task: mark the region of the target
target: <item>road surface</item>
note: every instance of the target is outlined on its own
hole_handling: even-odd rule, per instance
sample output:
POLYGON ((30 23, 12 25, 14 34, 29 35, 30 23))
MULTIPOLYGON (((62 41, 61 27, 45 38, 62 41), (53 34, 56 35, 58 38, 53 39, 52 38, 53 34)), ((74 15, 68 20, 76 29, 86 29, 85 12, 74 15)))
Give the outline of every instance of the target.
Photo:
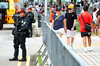
MULTIPOLYGON (((6 24, 5 23, 4 28, 3 30, 0 30, 0 66, 32 66, 34 65, 30 64, 30 59, 32 59, 32 57, 39 49, 42 43, 42 37, 39 37, 27 38, 26 43, 27 52, 27 56, 28 60, 25 62, 11 61, 8 60, 13 57, 14 48, 13 47, 13 38, 12 31, 14 27, 14 26, 10 24, 6 24)), ((21 54, 21 50, 20 48, 19 59, 21 57, 22 53, 21 54)))

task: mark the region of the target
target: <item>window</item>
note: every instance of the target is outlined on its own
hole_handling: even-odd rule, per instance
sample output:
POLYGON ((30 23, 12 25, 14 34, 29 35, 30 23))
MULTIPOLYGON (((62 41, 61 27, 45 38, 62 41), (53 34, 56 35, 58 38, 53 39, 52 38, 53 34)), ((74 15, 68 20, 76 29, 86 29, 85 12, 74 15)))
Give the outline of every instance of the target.
POLYGON ((8 6, 8 2, 0 2, 0 8, 8 9, 6 8, 10 7, 8 6))

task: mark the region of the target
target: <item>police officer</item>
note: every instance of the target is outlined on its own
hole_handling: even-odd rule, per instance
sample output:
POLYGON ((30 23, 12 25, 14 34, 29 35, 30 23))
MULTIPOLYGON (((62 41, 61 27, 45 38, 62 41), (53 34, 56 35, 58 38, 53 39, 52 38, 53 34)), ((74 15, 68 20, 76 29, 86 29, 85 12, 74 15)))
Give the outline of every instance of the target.
POLYGON ((29 25, 29 19, 26 15, 26 14, 25 10, 21 10, 20 13, 20 17, 21 17, 20 21, 18 21, 16 29, 17 27, 17 29, 14 36, 14 47, 15 51, 14 52, 14 56, 11 60, 10 58, 9 61, 14 61, 18 60, 18 56, 19 52, 19 44, 22 50, 22 59, 19 60, 20 61, 26 61, 26 49, 25 45, 26 39, 28 33, 29 25))
POLYGON ((15 27, 17 24, 17 23, 20 19, 20 14, 17 8, 15 11, 15 13, 12 18, 13 18, 15 22, 14 25, 15 27))
POLYGON ((41 9, 40 10, 41 5, 39 5, 39 6, 36 10, 38 17, 38 28, 42 27, 41 26, 41 21, 40 23, 41 17, 40 11, 41 9))
POLYGON ((31 38, 33 34, 32 25, 32 24, 34 20, 34 14, 32 12, 32 8, 28 8, 28 11, 27 15, 29 18, 29 26, 30 32, 30 36, 31 38))

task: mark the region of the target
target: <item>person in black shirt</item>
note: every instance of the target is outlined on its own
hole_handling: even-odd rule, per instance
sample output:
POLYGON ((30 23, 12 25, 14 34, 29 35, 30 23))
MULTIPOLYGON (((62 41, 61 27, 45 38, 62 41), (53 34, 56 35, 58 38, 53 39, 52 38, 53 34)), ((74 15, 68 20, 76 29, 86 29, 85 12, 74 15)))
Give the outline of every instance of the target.
POLYGON ((29 25, 30 33, 30 37, 32 37, 33 33, 32 25, 34 18, 34 14, 32 12, 32 8, 28 8, 28 13, 26 14, 29 18, 29 25))
POLYGON ((66 13, 68 13, 68 5, 70 4, 66 3, 66 13))
POLYGON ((13 18, 15 22, 14 25, 15 27, 16 23, 20 20, 20 14, 17 8, 15 11, 15 13, 12 18, 13 18))
POLYGON ((17 28, 14 35, 14 42, 13 40, 14 44, 14 56, 11 60, 10 58, 9 61, 18 61, 16 60, 21 61, 26 61, 27 59, 26 58, 27 52, 26 54, 27 49, 26 51, 26 44, 25 46, 26 39, 28 36, 29 30, 28 32, 29 28, 29 19, 26 15, 26 14, 25 10, 21 10, 20 13, 20 17, 21 17, 19 21, 18 20, 18 25, 17 23, 15 28, 17 28), (22 50, 22 59, 18 60, 19 50, 19 44, 22 50))
POLYGON ((73 12, 73 6, 71 5, 69 5, 68 8, 69 13, 67 13, 65 14, 65 18, 67 29, 66 27, 67 33, 66 32, 67 40, 67 44, 69 47, 70 43, 70 37, 71 39, 71 48, 73 45, 74 39, 76 31, 75 32, 76 28, 76 24, 77 16, 75 12, 73 12))

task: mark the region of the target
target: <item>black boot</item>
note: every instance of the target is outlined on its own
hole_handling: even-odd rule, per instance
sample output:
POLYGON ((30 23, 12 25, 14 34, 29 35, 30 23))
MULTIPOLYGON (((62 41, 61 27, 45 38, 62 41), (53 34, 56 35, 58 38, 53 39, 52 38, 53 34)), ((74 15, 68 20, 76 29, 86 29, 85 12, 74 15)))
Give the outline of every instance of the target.
POLYGON ((23 58, 18 61, 27 61, 27 59, 25 58, 23 58))
POLYGON ((19 59, 16 57, 13 58, 8 60, 11 61, 17 61, 19 59))

